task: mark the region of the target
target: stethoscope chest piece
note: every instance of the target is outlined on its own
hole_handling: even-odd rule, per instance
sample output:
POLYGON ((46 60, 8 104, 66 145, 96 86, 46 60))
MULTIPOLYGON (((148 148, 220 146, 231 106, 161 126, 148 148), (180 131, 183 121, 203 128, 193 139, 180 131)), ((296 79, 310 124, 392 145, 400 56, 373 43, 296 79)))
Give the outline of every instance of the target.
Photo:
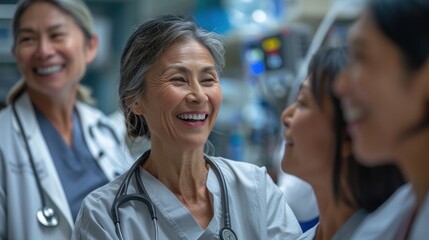
POLYGON ((49 207, 43 207, 43 208, 37 211, 37 218, 40 224, 41 224, 46 227, 54 227, 58 226, 58 220, 53 209, 49 207))
POLYGON ((221 240, 237 240, 237 238, 235 234, 230 228, 225 227, 220 230, 220 236, 221 240))

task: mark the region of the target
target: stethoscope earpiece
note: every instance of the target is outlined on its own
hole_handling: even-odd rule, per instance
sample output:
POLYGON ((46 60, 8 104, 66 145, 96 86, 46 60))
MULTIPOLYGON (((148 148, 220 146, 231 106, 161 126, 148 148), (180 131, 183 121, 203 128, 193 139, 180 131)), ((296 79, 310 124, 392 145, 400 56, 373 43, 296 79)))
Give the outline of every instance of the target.
POLYGON ((223 227, 220 231, 220 239, 223 240, 237 240, 237 238, 235 234, 232 230, 233 229, 231 229, 227 227, 223 227))
POLYGON ((46 227, 54 227, 58 226, 58 220, 56 216, 55 217, 55 212, 52 208, 48 207, 44 207, 37 211, 37 218, 40 224, 41 224, 46 227))

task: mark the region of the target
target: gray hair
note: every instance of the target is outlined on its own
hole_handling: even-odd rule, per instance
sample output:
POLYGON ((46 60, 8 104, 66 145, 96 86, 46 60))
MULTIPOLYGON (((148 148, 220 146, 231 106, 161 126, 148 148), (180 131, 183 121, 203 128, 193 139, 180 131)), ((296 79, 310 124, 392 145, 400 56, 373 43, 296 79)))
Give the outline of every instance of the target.
POLYGON ((86 39, 89 40, 93 33, 93 20, 90 12, 86 4, 81 0, 20 0, 17 5, 16 11, 12 22, 13 34, 13 48, 15 48, 16 44, 19 27, 20 22, 20 18, 25 11, 34 3, 39 2, 46 2, 51 4, 55 6, 63 12, 71 17, 83 32, 86 39))
POLYGON ((190 19, 180 16, 166 15, 147 20, 140 25, 129 38, 123 51, 121 61, 119 90, 120 106, 126 119, 127 133, 131 139, 140 136, 145 136, 150 140, 150 133, 146 121, 143 116, 137 115, 132 112, 132 106, 145 94, 146 80, 148 71, 159 59, 165 50, 174 43, 179 41, 191 39, 197 41, 209 50, 214 60, 216 72, 220 75, 225 64, 224 55, 224 47, 219 35, 215 33, 207 31, 199 27, 190 19))

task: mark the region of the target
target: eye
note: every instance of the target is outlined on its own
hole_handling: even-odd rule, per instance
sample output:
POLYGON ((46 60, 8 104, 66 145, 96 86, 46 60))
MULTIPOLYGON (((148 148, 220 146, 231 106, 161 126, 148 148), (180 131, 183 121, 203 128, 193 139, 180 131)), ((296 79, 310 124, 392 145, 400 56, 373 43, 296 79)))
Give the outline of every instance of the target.
POLYGON ((186 83, 186 79, 180 76, 177 76, 173 77, 169 80, 172 82, 178 84, 186 83))
POLYGON ((349 52, 349 62, 350 64, 362 62, 364 58, 364 53, 363 55, 362 51, 354 49, 351 49, 349 52))
POLYGON ((62 32, 55 32, 51 34, 51 38, 57 40, 62 38, 65 34, 62 32))
POLYGON ((301 99, 297 99, 296 103, 296 107, 299 108, 305 107, 306 104, 304 103, 306 102, 301 99))
POLYGON ((216 79, 212 77, 208 77, 206 78, 205 78, 201 80, 201 84, 205 86, 211 86, 218 81, 216 80, 218 79, 216 79))
POLYGON ((19 38, 18 43, 21 44, 27 44, 31 43, 35 41, 35 37, 31 36, 23 36, 19 38))
POLYGON ((296 101, 296 107, 297 109, 302 108, 307 106, 306 98, 304 94, 300 93, 297 98, 296 101))

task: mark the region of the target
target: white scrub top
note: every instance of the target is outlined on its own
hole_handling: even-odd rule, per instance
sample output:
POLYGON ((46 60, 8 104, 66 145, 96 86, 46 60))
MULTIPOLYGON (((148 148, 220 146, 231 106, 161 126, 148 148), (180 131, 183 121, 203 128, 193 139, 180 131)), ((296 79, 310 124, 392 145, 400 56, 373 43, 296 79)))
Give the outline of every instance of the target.
MULTIPOLYGON (((296 240, 302 233, 299 225, 293 213, 289 207, 282 193, 267 174, 265 168, 246 163, 233 161, 217 157, 211 157, 212 161, 216 161, 225 179, 228 190, 231 226, 239 239, 291 239, 296 240)), ((206 185, 211 194, 214 216, 206 229, 201 229, 190 213, 175 196, 171 191, 145 170, 141 170, 141 176, 150 197, 157 211, 159 230, 159 239, 219 239, 219 231, 223 226, 223 212, 221 204, 221 191, 218 179, 212 169, 210 168, 206 185)), ((84 201, 78 217, 72 239, 118 239, 110 214, 111 205, 118 189, 124 178, 124 175, 114 181, 90 194, 84 201)), ((123 205, 120 209, 121 229, 125 239, 154 239, 153 223, 145 205, 136 201, 131 201, 123 205)), ((136 183, 133 179, 130 183, 128 193, 136 193, 136 183)))
MULTIPOLYGON (((360 239, 375 240, 381 239, 386 240, 403 239, 403 235, 405 231, 407 223, 415 206, 415 196, 410 184, 406 184, 400 188, 382 205, 375 211, 367 216, 354 234, 352 239, 360 239)), ((420 210, 415 217, 410 233, 407 239, 414 240, 428 239, 429 233, 429 193, 428 193, 420 210)))

